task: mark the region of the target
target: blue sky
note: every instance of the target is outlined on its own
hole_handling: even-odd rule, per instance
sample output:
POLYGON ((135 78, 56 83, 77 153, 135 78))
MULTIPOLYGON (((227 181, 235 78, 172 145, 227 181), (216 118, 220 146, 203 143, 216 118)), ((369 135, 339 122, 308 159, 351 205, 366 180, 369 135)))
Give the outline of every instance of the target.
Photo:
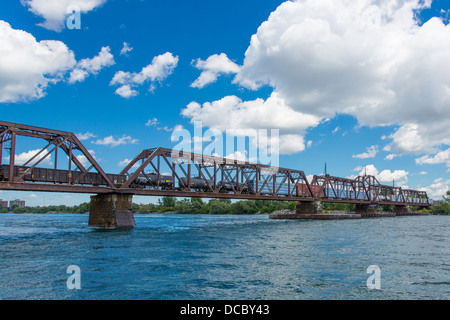
MULTIPOLYGON (((36 0, 4 1, 0 4, 0 19, 3 23, 4 36, 0 40, 0 89, 1 120, 70 131, 79 134, 91 133, 91 137, 83 141, 86 147, 93 151, 104 171, 115 173, 121 170, 119 163, 132 158, 144 149, 161 146, 171 148, 177 144, 171 141, 172 129, 179 125, 193 132, 192 120, 202 120, 205 128, 238 129, 256 128, 279 129, 281 137, 290 147, 281 149, 280 166, 303 170, 307 175, 322 174, 326 162, 329 174, 345 177, 357 176, 365 166, 384 183, 426 190, 437 199, 448 190, 450 179, 449 125, 450 121, 449 93, 450 81, 445 75, 450 70, 450 32, 447 27, 449 4, 445 1, 365 1, 360 7, 341 0, 299 1, 288 3, 266 0, 224 1, 76 0, 64 0, 65 7, 54 6, 49 9, 36 0), (81 8, 81 29, 67 29, 66 6, 74 4, 81 8), (36 47, 47 40, 58 42, 58 50, 44 46, 51 58, 41 57, 36 47), (12 73, 6 71, 20 51, 22 64, 31 66, 12 73), (203 72, 218 79, 193 86, 203 72), (79 81, 71 81, 71 74, 77 69, 85 73, 79 81), (204 103, 217 107, 219 102, 223 108, 214 114, 204 103), (120 81, 112 82, 121 70, 125 75, 120 81), (133 49, 123 54, 124 42, 133 49), (124 143, 113 147, 111 140, 124 143), (273 116, 273 124, 263 126, 273 116), (224 97, 237 97, 231 102, 224 97), (411 25, 413 14, 417 22, 411 25)), ((2 191, 0 198, 11 200, 19 197, 26 200, 28 205, 57 204, 76 204, 89 200, 87 195, 34 194, 2 191)), ((17 155, 35 149, 35 145, 23 143, 17 155)), ((148 202, 156 200, 138 197, 135 202, 148 202)))

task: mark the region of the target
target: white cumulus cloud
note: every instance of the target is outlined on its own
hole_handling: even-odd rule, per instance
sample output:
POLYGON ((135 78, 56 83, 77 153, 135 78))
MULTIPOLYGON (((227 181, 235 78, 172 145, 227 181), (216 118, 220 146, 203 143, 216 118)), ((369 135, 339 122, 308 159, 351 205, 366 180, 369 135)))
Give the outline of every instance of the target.
POLYGON ((299 0, 283 2, 269 17, 252 37, 242 66, 234 82, 253 90, 269 85, 289 107, 298 112, 315 116, 320 119, 333 118, 338 112, 356 117, 361 126, 380 126, 395 125, 399 129, 390 137, 391 141, 387 147, 391 154, 400 155, 436 152, 439 146, 450 144, 448 129, 450 125, 450 52, 450 30, 438 16, 422 23, 417 22, 417 12, 430 7, 432 1, 406 0, 299 0))
POLYGON ((33 13, 38 16, 42 17, 45 21, 39 24, 38 25, 50 30, 57 31, 61 31, 64 27, 67 17, 72 13, 68 13, 68 9, 71 7, 78 7, 81 13, 86 13, 95 9, 103 5, 108 0, 20 0, 22 4, 27 7, 33 13))
POLYGON ((42 98, 45 94, 47 87, 64 79, 64 74, 73 68, 76 63, 74 54, 62 41, 44 40, 38 42, 33 35, 25 31, 14 29, 6 22, 0 20, 0 102, 12 102, 25 101, 42 98))
POLYGON ((196 102, 192 102, 181 112, 183 116, 190 118, 192 123, 196 121, 201 121, 203 126, 223 132, 230 132, 238 136, 252 135, 254 130, 263 129, 269 130, 274 129, 280 130, 279 140, 280 154, 291 154, 305 150, 304 134, 307 128, 316 126, 320 119, 312 115, 303 114, 290 108, 275 92, 266 100, 262 99, 258 99, 251 101, 243 101, 239 98, 235 96, 228 96, 216 101, 203 103, 203 106, 196 102))
POLYGON ((447 167, 450 167, 450 148, 444 151, 441 151, 437 153, 433 156, 429 155, 426 155, 416 159, 416 164, 420 165, 429 164, 443 164, 445 163, 447 167))
POLYGON ((237 64, 230 60, 226 54, 222 53, 220 55, 214 54, 209 57, 205 60, 198 59, 193 61, 193 65, 198 69, 203 71, 198 78, 191 84, 191 87, 202 88, 211 83, 216 82, 219 75, 226 74, 236 74, 240 72, 240 68, 237 64))
MULTIPOLYGON (((35 156, 42 150, 40 149, 34 149, 36 150, 32 150, 18 154, 16 154, 14 159, 15 161, 15 165, 23 165, 26 163, 35 156)), ((31 161, 31 164, 34 164, 43 159, 39 164, 39 166, 44 165, 51 165, 53 164, 51 160, 52 159, 52 155, 48 155, 44 160, 43 158, 47 153, 49 151, 43 151, 42 153, 31 161)), ((11 156, 8 156, 4 158, 8 162, 11 156)))
POLYGON ((138 95, 138 92, 130 87, 130 85, 122 85, 122 86, 116 89, 115 93, 119 95, 124 98, 130 98, 138 95))
MULTIPOLYGON (((85 168, 90 165, 90 161, 88 159, 85 155, 76 155, 77 160, 81 161, 80 162, 85 168)), ((95 155, 95 151, 93 150, 88 150, 89 154, 98 162, 101 160, 99 159, 97 159, 95 155)))
POLYGON ((155 126, 159 124, 159 122, 157 118, 151 118, 153 119, 149 119, 146 124, 147 127, 155 126))
POLYGON ((375 158, 379 150, 379 147, 375 145, 367 148, 367 152, 351 156, 354 158, 365 159, 371 158, 375 158))
POLYGON ((95 138, 96 136, 96 135, 88 131, 89 132, 84 133, 80 133, 76 134, 77 138, 81 141, 87 140, 91 138, 95 138))
POLYGON ((437 200, 441 200, 443 196, 445 196, 450 189, 449 188, 450 183, 450 179, 438 178, 439 179, 435 179, 431 185, 420 189, 418 190, 422 191, 426 191, 429 197, 430 197, 437 200))
MULTIPOLYGON (((131 160, 127 158, 123 160, 118 163, 118 166, 122 168, 126 167, 129 163, 130 164, 132 160, 131 160)), ((135 169, 139 167, 140 165, 140 163, 138 162, 131 167, 134 169, 135 169)))
POLYGON ((126 55, 134 49, 131 47, 130 46, 127 42, 123 42, 123 48, 121 50, 120 55, 126 55))
POLYGON ((124 98, 129 98, 138 94, 138 90, 133 89, 149 81, 151 83, 150 90, 153 91, 155 82, 161 82, 171 75, 178 64, 179 58, 168 51, 167 53, 154 57, 152 63, 143 68, 139 73, 135 73, 122 71, 117 71, 110 83, 111 86, 116 85, 120 86, 116 91, 116 93, 124 98))
POLYGON ((103 68, 111 66, 115 64, 114 57, 110 52, 110 46, 102 47, 102 48, 98 55, 92 58, 87 58, 79 61, 75 67, 70 74, 69 82, 71 83, 80 82, 84 81, 86 77, 92 74, 97 74, 103 68))
POLYGON ((129 136, 124 136, 118 139, 117 139, 112 136, 108 136, 108 137, 94 141, 91 143, 98 145, 102 145, 106 146, 115 147, 122 145, 130 144, 134 144, 138 143, 138 139, 134 139, 129 136))
MULTIPOLYGON (((353 171, 360 171, 358 175, 360 176, 367 175, 374 176, 381 184, 390 185, 394 182, 396 186, 403 187, 407 187, 406 185, 408 181, 409 172, 402 170, 397 170, 393 171, 389 170, 384 170, 380 172, 375 166, 371 164, 364 167, 365 168, 359 167, 353 171)), ((348 178, 354 178, 357 176, 352 176, 348 178)))

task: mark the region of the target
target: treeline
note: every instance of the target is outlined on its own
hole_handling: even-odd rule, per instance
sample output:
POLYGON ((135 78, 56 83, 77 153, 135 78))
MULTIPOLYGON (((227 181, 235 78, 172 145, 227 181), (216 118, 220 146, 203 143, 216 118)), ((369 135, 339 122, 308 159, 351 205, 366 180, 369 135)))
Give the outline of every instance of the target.
MULTIPOLYGON (((278 210, 290 210, 295 211, 296 207, 296 202, 260 200, 252 200, 233 202, 228 199, 213 199, 206 201, 197 198, 178 200, 173 197, 163 197, 155 204, 132 204, 132 209, 134 213, 142 214, 151 213, 166 213, 168 212, 182 214, 270 214, 278 210)), ((24 208, 15 207, 11 209, 5 208, 0 209, 0 213, 50 213, 72 213, 79 214, 90 213, 90 203, 83 203, 77 206, 69 206, 61 205, 57 206, 23 207, 24 208)), ((428 210, 422 209, 422 211, 430 212, 431 214, 450 215, 450 197, 444 197, 443 200, 437 203, 428 210)), ((343 203, 322 203, 324 211, 355 211, 355 205, 343 203)), ((381 211, 393 211, 393 206, 382 206, 381 211)), ((411 211, 421 210, 420 208, 411 207, 411 211)))
POLYGON ((443 200, 437 203, 430 209, 431 213, 441 215, 450 215, 450 196, 450 191, 447 192, 447 197, 444 197, 443 200))
POLYGON ((35 213, 39 214, 50 213, 74 213, 78 214, 89 213, 90 209, 90 203, 82 203, 81 205, 75 206, 58 205, 58 206, 54 205, 37 207, 23 207, 21 208, 16 206, 11 209, 5 208, 0 209, 0 213, 35 213))
MULTIPOLYGON (((284 209, 295 210, 296 202, 276 201, 250 200, 246 201, 233 202, 227 199, 212 199, 207 202, 197 198, 178 200, 172 197, 164 197, 155 204, 139 204, 133 203, 132 208, 133 212, 138 214, 161 213, 198 214, 255 214, 260 213, 265 214, 269 214, 275 211, 284 209)), ((77 206, 67 206, 63 205, 55 206, 27 207, 15 207, 11 210, 6 208, 0 209, 0 213, 34 213, 38 214, 51 213, 72 213, 79 214, 90 213, 90 203, 83 203, 77 206)))
POLYGON ((356 205, 355 204, 341 203, 322 203, 322 206, 323 210, 328 211, 355 211, 356 207, 356 205))
MULTIPOLYGON (((182 214, 255 214, 259 213, 264 214, 270 214, 278 210, 290 210, 295 211, 296 207, 296 202, 257 200, 252 200, 233 202, 227 199, 212 199, 207 202, 197 198, 180 200, 170 197, 164 197, 155 204, 133 204, 133 212, 138 213, 159 213, 170 212, 182 214)), ((428 210, 413 206, 409 207, 413 211, 425 211, 434 214, 450 214, 450 198, 446 198, 446 200, 432 207, 428 210)), ((345 203, 322 203, 322 206, 325 211, 355 211, 357 205, 345 203)), ((394 211, 394 206, 382 205, 379 210, 390 212, 394 211)))
POLYGON ((164 197, 155 204, 133 204, 133 212, 138 213, 158 213, 171 212, 181 214, 255 214, 260 213, 265 214, 269 214, 277 210, 289 209, 290 210, 295 210, 296 202, 276 201, 252 200, 233 202, 228 199, 213 199, 206 201, 196 198, 177 200, 172 197, 164 197))

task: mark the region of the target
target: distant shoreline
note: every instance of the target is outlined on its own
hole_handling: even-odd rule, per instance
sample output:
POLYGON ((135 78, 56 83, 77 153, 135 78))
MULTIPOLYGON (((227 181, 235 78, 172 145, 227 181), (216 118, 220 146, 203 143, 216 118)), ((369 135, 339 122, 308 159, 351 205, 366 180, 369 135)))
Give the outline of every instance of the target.
MULTIPOLYGON (((188 213, 166 212, 150 212, 146 213, 138 212, 133 212, 134 215, 172 215, 176 214, 183 215, 213 215, 211 216, 218 215, 240 215, 238 214, 234 214, 230 213, 222 214, 200 213, 188 213)), ((6 212, 2 212, 4 213, 0 213, 0 217, 3 214, 25 215, 27 214, 40 215, 51 215, 49 214, 56 215, 70 214, 77 215, 89 215, 89 212, 83 213, 70 213, 56 212, 36 213, 30 212, 24 213, 6 212)), ((247 213, 244 215, 270 215, 267 213, 263 213, 259 212, 257 213, 253 213, 247 214, 247 213)))
MULTIPOLYGON (((241 215, 268 215, 280 213, 287 213, 287 210, 278 210, 271 213, 262 213, 264 212, 250 213, 237 214, 227 213, 222 214, 202 213, 180 213, 172 211, 162 212, 149 212, 145 213, 141 212, 133 212, 134 215, 142 216, 143 215, 173 215, 177 214, 182 215, 212 215, 210 216, 219 215, 228 215, 232 216, 241 215)), ((27 212, 27 213, 4 212, 0 213, 0 217, 3 214, 24 215, 28 214, 39 215, 62 215, 66 214, 81 215, 89 215, 89 212, 79 213, 50 212, 40 213, 27 212)), ((348 211, 328 210, 324 213, 333 213, 337 214, 342 213, 351 213, 348 211)), ((444 213, 437 213, 429 212, 429 215, 443 216, 447 216, 450 214, 444 213)), ((291 213, 294 214, 293 210, 291 213)))
MULTIPOLYGON (((167 215, 174 214, 185 214, 238 215, 247 214, 251 215, 281 213, 282 214, 295 213, 297 205, 296 201, 254 200, 245 200, 234 202, 228 199, 210 199, 207 203, 200 199, 195 198, 179 200, 173 197, 164 197, 155 204, 142 204, 132 203, 130 209, 136 215, 161 214, 167 215)), ((0 209, 0 213, 21 214, 27 213, 38 214, 89 214, 90 210, 90 203, 86 202, 75 206, 57 205, 53 205, 37 207, 17 207, 0 209)), ((332 203, 322 202, 322 210, 329 213, 340 212, 346 213, 355 212, 356 208, 355 204, 345 203, 332 203)), ((422 209, 423 213, 427 213, 435 215, 446 215, 450 214, 450 198, 446 198, 442 203, 435 205, 428 209, 422 209)), ((380 205, 378 210, 382 211, 393 212, 394 210, 393 206, 380 205)), ((419 207, 410 206, 411 211, 421 210, 419 207)))

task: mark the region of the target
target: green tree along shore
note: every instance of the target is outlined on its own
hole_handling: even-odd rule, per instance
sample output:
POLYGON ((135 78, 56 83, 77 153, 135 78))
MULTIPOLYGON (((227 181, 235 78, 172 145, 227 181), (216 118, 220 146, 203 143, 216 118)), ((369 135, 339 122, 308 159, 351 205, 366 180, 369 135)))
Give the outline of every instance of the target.
MULTIPOLYGON (((173 197, 164 197, 155 204, 140 204, 132 203, 132 211, 137 214, 160 213, 199 214, 254 214, 258 213, 269 214, 277 210, 281 210, 286 209, 295 210, 296 202, 254 200, 233 202, 227 199, 212 199, 207 202, 197 198, 178 200, 173 197)), ((9 209, 6 208, 0 209, 0 213, 75 213, 80 214, 89 213, 90 207, 90 203, 82 203, 81 205, 72 207, 63 205, 55 206, 27 207, 20 208, 16 207, 9 209)))
MULTIPOLYGON (((137 204, 133 203, 132 208, 134 213, 139 214, 160 213, 199 214, 270 214, 278 210, 295 210, 297 202, 258 200, 252 200, 233 202, 227 199, 212 199, 207 202, 197 198, 178 200, 172 197, 164 197, 155 204, 137 204)), ((63 205, 55 206, 29 207, 7 209, 7 208, 0 209, 0 213, 67 213, 73 213, 80 214, 89 213, 90 207, 90 203, 84 203, 72 207, 63 205)), ((432 214, 450 215, 450 197, 445 197, 442 201, 433 206, 428 210, 432 214)), ((354 211, 356 206, 352 204, 336 203, 323 203, 323 209, 328 211, 354 211)), ((386 211, 393 211, 392 206, 382 206, 381 210, 386 211)), ((420 209, 412 207, 412 211, 420 209)))

